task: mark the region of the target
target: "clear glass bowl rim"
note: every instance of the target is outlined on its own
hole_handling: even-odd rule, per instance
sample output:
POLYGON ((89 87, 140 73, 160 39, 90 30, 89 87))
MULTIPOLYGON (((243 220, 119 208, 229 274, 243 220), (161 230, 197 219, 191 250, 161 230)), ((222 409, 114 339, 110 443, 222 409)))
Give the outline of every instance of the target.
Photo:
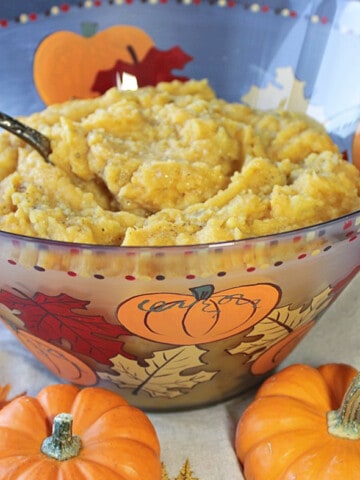
POLYGON ((127 245, 90 244, 48 239, 39 237, 34 237, 0 230, 0 245, 2 239, 40 245, 44 247, 53 248, 58 248, 62 250, 70 249, 87 250, 102 250, 108 253, 117 251, 126 253, 130 251, 134 252, 157 251, 180 251, 192 249, 199 250, 220 248, 226 249, 251 243, 266 242, 285 239, 290 236, 294 236, 336 226, 344 223, 355 217, 360 216, 360 209, 341 216, 324 222, 323 222, 296 229, 261 236, 247 237, 242 239, 219 242, 212 242, 200 244, 165 245, 161 246, 137 245, 133 246, 127 245))

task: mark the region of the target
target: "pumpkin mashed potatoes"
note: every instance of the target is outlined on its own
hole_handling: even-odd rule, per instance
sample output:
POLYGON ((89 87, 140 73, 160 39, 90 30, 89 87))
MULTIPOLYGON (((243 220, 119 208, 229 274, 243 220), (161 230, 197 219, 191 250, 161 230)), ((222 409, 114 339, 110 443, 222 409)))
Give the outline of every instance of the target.
POLYGON ((360 208, 360 172, 342 157, 337 147, 321 127, 305 116, 284 111, 257 111, 238 103, 228 103, 216 97, 207 81, 161 83, 157 86, 122 92, 114 88, 101 97, 89 100, 75 100, 50 107, 21 120, 50 137, 52 147, 51 164, 47 164, 37 152, 7 132, 0 134, 0 230, 55 240, 96 244, 121 245, 183 245, 240 239, 291 230, 329 220, 360 208))

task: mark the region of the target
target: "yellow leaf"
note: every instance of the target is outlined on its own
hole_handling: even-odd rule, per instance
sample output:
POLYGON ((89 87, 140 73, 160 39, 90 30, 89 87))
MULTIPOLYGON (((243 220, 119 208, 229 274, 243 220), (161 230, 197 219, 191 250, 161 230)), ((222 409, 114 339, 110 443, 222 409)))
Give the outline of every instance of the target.
POLYGON ((162 475, 161 480, 170 480, 170 478, 167 472, 166 467, 164 463, 162 463, 162 475))
POLYGON ((187 459, 184 464, 180 471, 179 475, 174 479, 177 480, 201 480, 196 477, 193 476, 193 473, 191 469, 189 460, 187 459))
POLYGON ((104 380, 109 380, 123 388, 133 388, 134 394, 144 390, 152 397, 162 397, 173 398, 184 394, 184 392, 190 390, 200 383, 210 381, 217 372, 208 372, 204 370, 189 374, 183 373, 186 369, 200 367, 204 365, 200 358, 205 352, 196 346, 192 346, 179 347, 172 349, 154 352, 151 358, 146 359, 147 366, 140 366, 137 361, 118 355, 111 359, 113 365, 112 369, 116 374, 100 373, 97 374, 104 380))
MULTIPOLYGON (((174 480, 200 480, 198 477, 194 477, 193 474, 190 464, 189 460, 187 458, 181 469, 178 475, 174 480)), ((166 467, 164 463, 162 463, 162 476, 161 480, 170 480, 166 467)))
POLYGON ((251 360, 255 360, 263 351, 279 341, 300 326, 316 318, 332 299, 329 295, 332 289, 328 287, 321 292, 306 306, 302 306, 293 309, 291 305, 286 305, 275 309, 265 318, 262 321, 255 325, 250 334, 258 339, 252 342, 242 342, 237 346, 228 352, 233 355, 241 353, 251 356, 251 360))

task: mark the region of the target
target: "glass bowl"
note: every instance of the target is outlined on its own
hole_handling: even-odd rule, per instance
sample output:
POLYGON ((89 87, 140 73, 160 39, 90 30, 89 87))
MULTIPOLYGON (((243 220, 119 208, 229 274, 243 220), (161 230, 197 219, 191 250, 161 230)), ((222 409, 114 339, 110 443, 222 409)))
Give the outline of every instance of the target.
POLYGON ((197 407, 218 402, 238 394, 258 383, 279 365, 308 332, 360 268, 360 210, 341 218, 308 228, 275 235, 232 242, 180 247, 125 247, 81 245, 29 238, 7 233, 0 233, 0 317, 23 344, 52 372, 64 380, 81 386, 100 385, 118 392, 134 405, 150 410, 170 410, 197 407))
MULTIPOLYGON (((311 329, 326 309, 356 274, 360 265, 360 210, 333 221, 291 232, 232 242, 178 247, 134 247, 94 246, 42 240, 0 232, 0 315, 2 320, 25 346, 52 372, 64 380, 81 386, 101 385, 119 392, 133 404, 149 410, 176 410, 203 406, 227 399, 257 384, 277 366, 311 329)), ((129 69, 121 74, 136 72, 137 83, 176 78, 208 79, 218 96, 230 101, 241 101, 256 109, 280 108, 304 112, 322 123, 349 160, 360 163, 360 62, 354 62, 360 49, 360 2, 356 0, 329 2, 290 0, 152 0, 70 1, 66 3, 46 0, 33 0, 28 2, 2 2, 0 9, 0 55, 5 66, 0 73, 0 109, 13 116, 27 115, 43 109, 48 94, 36 80, 43 47, 52 48, 47 39, 58 32, 71 31, 78 44, 85 33, 89 47, 66 45, 40 66, 61 82, 77 73, 82 89, 96 88, 92 75, 111 72, 118 59, 129 69), (86 55, 111 51, 112 45, 104 40, 103 48, 92 49, 97 33, 108 32, 114 27, 122 27, 121 38, 135 27, 143 40, 125 45, 120 59, 114 56, 94 73, 92 57, 86 64, 86 55), (143 49, 145 39, 162 66, 149 72, 143 49), (70 64, 66 64, 66 54, 70 55, 70 64)))

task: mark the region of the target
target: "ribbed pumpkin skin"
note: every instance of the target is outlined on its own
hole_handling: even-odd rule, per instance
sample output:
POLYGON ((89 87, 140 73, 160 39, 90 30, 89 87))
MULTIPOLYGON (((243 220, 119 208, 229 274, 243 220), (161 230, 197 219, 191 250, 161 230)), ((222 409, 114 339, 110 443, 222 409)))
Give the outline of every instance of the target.
POLYGON ((348 387, 358 372, 351 366, 339 364, 329 364, 316 368, 300 364, 288 367, 267 379, 258 391, 254 401, 248 407, 238 422, 235 441, 236 452, 241 463, 246 480, 360 480, 360 439, 341 438, 328 433, 327 412, 339 409, 348 387))
POLYGON ((140 410, 131 406, 119 395, 98 387, 90 387, 82 390, 70 385, 52 385, 42 390, 36 397, 22 396, 15 399, 3 407, 0 412, 0 478, 7 480, 161 480, 160 448, 155 429, 146 415, 140 410), (61 412, 71 413, 73 417, 73 434, 80 436, 82 447, 77 457, 62 461, 47 457, 40 449, 44 439, 51 435, 51 427, 54 416, 61 412))

